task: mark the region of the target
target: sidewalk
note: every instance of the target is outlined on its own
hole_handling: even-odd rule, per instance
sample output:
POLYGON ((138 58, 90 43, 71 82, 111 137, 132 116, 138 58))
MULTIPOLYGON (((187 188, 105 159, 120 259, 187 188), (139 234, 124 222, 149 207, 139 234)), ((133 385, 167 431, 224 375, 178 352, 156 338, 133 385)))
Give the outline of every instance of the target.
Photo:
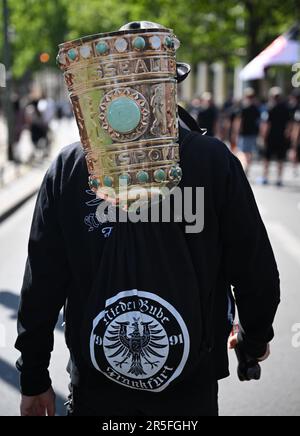
POLYGON ((0 223, 37 192, 40 186, 45 173, 51 162, 58 153, 61 148, 68 144, 78 140, 78 134, 76 124, 74 120, 70 120, 64 119, 60 121, 55 120, 51 125, 51 129, 53 133, 53 141, 51 149, 51 156, 41 162, 36 162, 29 164, 16 164, 13 162, 8 162, 6 158, 6 149, 5 144, 6 130, 2 120, 0 118, 0 129, 5 135, 1 134, 0 145, 0 223))

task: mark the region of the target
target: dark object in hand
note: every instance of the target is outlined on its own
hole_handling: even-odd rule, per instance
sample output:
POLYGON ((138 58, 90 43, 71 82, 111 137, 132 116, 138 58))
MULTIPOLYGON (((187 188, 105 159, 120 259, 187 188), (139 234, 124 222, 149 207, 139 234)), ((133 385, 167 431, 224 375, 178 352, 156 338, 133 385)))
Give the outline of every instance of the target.
POLYGON ((238 374, 239 380, 243 382, 246 381, 256 380, 260 380, 261 376, 261 368, 257 360, 249 356, 245 351, 241 343, 236 346, 235 350, 238 361, 238 374))

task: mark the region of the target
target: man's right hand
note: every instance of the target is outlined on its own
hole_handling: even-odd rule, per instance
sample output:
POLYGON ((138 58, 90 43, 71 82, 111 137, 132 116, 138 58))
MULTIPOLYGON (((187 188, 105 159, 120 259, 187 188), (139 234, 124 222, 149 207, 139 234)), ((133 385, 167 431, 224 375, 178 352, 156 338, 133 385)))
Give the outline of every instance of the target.
MULTIPOLYGON (((236 347, 239 341, 238 340, 238 334, 233 334, 235 335, 231 335, 228 341, 228 346, 230 350, 234 350, 236 347)), ((270 343, 269 345, 268 343, 267 348, 265 355, 260 358, 256 359, 259 361, 257 362, 262 362, 266 360, 270 357, 271 353, 270 343)))
POLYGON ((55 416, 55 393, 51 387, 47 392, 36 396, 28 396, 22 395, 20 408, 21 412, 21 416, 55 416))

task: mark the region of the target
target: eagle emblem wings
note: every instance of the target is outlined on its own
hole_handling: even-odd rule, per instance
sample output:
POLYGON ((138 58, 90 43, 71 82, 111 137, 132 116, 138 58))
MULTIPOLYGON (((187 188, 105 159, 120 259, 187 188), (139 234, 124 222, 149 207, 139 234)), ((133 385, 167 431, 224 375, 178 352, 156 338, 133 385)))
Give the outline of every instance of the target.
POLYGON ((162 359, 166 356, 162 353, 164 349, 168 347, 168 343, 161 343, 167 337, 163 330, 156 321, 146 322, 142 322, 137 318, 133 318, 133 322, 116 322, 109 327, 106 337, 110 344, 105 346, 108 352, 113 353, 108 356, 110 358, 119 358, 119 360, 114 360, 115 366, 121 368, 125 365, 131 364, 127 374, 132 374, 136 376, 147 375, 144 366, 149 365, 152 369, 158 366, 160 360, 155 360, 155 358, 162 359), (131 333, 128 333, 129 328, 133 330, 131 333))

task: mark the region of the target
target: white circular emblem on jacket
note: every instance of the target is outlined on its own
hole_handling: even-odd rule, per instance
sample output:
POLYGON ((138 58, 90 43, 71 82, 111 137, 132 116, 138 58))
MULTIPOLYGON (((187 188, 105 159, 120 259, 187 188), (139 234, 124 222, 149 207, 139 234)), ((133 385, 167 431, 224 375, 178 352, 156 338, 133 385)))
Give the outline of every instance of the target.
POLYGON ((175 379, 181 374, 188 358, 190 346, 189 334, 184 321, 176 309, 166 301, 155 294, 134 289, 122 292, 106 301, 105 308, 93 321, 93 328, 90 339, 90 347, 91 359, 94 367, 114 382, 130 388, 156 392, 162 391, 175 379))

